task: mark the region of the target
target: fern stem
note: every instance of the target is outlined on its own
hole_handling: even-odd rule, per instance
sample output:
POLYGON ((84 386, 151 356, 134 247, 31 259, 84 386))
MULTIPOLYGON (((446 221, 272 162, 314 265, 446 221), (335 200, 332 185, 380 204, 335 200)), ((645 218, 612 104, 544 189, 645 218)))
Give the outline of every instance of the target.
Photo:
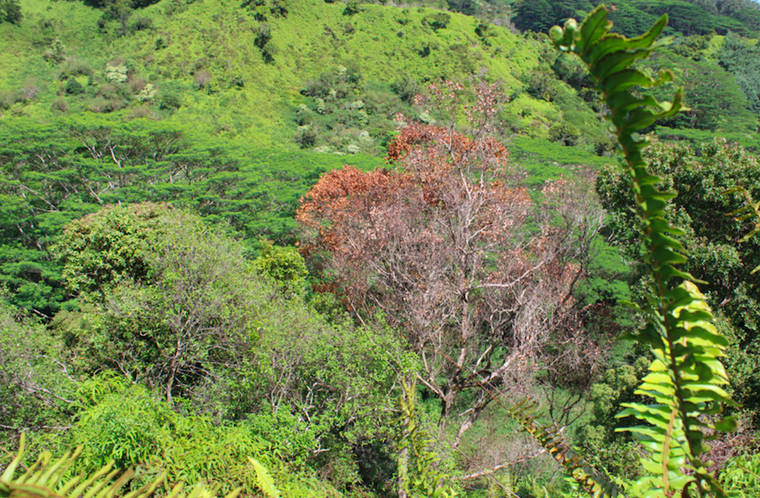
POLYGON ((675 492, 695 485, 700 496, 710 493, 726 496, 718 483, 707 471, 699 456, 706 451, 702 443, 707 429, 732 430, 736 423, 731 417, 720 419, 714 426, 708 425, 706 416, 718 413, 723 405, 732 403, 722 386, 729 383, 720 359, 728 342, 717 330, 714 317, 692 276, 676 267, 687 260, 685 247, 673 237, 683 233, 667 221, 665 208, 675 194, 659 190, 662 179, 650 173, 641 154, 648 141, 638 136, 639 131, 652 125, 658 119, 674 115, 681 109, 681 91, 676 92, 673 104, 663 106, 651 96, 641 96, 630 89, 634 87, 654 87, 673 79, 672 73, 664 72, 656 79, 634 68, 633 63, 649 56, 656 47, 655 41, 667 23, 667 15, 659 19, 647 33, 633 39, 611 33, 607 9, 603 5, 592 11, 580 27, 572 18, 565 23, 564 29, 556 26, 550 32, 553 41, 561 50, 578 55, 587 66, 609 109, 617 140, 621 147, 632 186, 637 214, 642 226, 643 244, 652 282, 649 298, 650 323, 640 332, 639 341, 650 346, 655 358, 637 393, 654 399, 655 404, 627 403, 618 417, 633 416, 648 423, 650 427, 637 426, 624 429, 639 435, 652 455, 643 463, 652 474, 657 467, 659 475, 648 475, 639 482, 642 493, 671 496, 675 492), (688 468, 693 475, 684 474, 682 467, 688 468))

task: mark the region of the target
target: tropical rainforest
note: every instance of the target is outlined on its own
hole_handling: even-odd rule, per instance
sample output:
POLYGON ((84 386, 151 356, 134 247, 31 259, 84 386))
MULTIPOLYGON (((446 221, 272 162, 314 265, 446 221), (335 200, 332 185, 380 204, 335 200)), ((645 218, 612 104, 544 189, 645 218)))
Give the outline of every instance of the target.
POLYGON ((584 0, 0 0, 0 496, 397 496, 401 497, 760 496, 760 4, 752 0, 618 0, 603 6, 584 0))

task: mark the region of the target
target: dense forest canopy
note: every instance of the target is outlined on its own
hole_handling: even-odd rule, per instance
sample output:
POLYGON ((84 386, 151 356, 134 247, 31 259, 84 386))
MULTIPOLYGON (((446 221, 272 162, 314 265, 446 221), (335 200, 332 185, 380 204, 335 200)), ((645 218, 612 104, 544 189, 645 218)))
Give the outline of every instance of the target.
POLYGON ((760 131, 760 4, 750 0, 617 0, 602 11, 590 0, 419 0, 415 2, 308 0, 0 0, 0 407, 0 496, 11 495, 25 471, 29 483, 75 490, 74 474, 93 475, 87 486, 114 486, 106 495, 187 493, 280 496, 581 496, 588 493, 669 496, 681 486, 707 496, 757 496, 760 492, 760 270, 760 131), (572 21, 604 12, 614 24, 576 30, 572 21), (44 471, 47 452, 60 455, 77 446, 82 452, 44 471), (108 464, 133 474, 97 474, 108 464))

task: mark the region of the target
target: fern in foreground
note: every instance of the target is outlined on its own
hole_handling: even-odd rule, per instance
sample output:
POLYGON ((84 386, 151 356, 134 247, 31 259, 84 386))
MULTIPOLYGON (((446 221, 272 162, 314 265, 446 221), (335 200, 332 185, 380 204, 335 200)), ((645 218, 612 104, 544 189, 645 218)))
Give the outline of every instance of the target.
MULTIPOLYGON (((81 451, 81 447, 69 452, 56 460, 52 460, 50 454, 45 452, 40 455, 36 462, 22 473, 17 473, 24 455, 24 446, 25 438, 22 434, 17 455, 0 477, 0 497, 92 498, 145 498, 157 495, 169 498, 209 498, 217 496, 214 492, 205 486, 197 485, 186 494, 183 483, 178 484, 169 489, 163 489, 165 478, 164 474, 151 483, 131 492, 125 492, 122 488, 134 477, 134 471, 130 469, 125 471, 114 469, 109 465, 90 475, 71 475, 71 469, 81 451)), ((241 489, 236 489, 224 498, 233 498, 239 495, 241 489)), ((278 496, 269 494, 265 491, 266 496, 278 496)))
POLYGON ((440 457, 432 448, 433 443, 423 426, 418 422, 416 412, 416 387, 413 382, 402 379, 402 394, 399 401, 403 431, 398 458, 398 474, 399 497, 416 497, 449 498, 457 495, 458 491, 451 478, 442 467, 440 457), (412 468, 410 473, 410 463, 412 468))
POLYGON ((591 466, 580 456, 564 443, 561 434, 552 428, 544 426, 538 423, 534 411, 536 404, 528 399, 512 405, 500 404, 514 420, 515 420, 564 468, 568 476, 572 478, 581 490, 594 497, 609 497, 614 498, 622 495, 616 484, 606 475, 591 466))
POLYGON ((665 215, 666 204, 677 194, 658 189, 661 178, 650 174, 641 153, 648 140, 638 133, 659 119, 674 116, 682 107, 680 89, 671 103, 660 103, 654 97, 641 94, 640 89, 655 87, 672 80, 672 72, 663 72, 656 79, 633 67, 636 61, 647 58, 659 44, 655 42, 667 23, 667 16, 661 17, 647 33, 633 39, 609 32, 612 25, 605 6, 600 6, 592 12, 580 26, 572 19, 551 29, 550 36, 560 50, 578 55, 587 66, 609 109, 609 117, 625 159, 627 173, 631 177, 644 246, 643 258, 652 272, 646 310, 648 325, 638 334, 639 341, 649 345, 655 358, 637 393, 651 399, 650 404, 628 403, 618 417, 634 416, 645 424, 623 429, 638 435, 648 452, 642 463, 646 472, 634 491, 646 496, 672 496, 676 493, 725 496, 718 482, 708 471, 702 457, 708 448, 704 440, 716 431, 729 431, 735 429, 735 419, 721 416, 722 407, 732 402, 724 387, 729 381, 720 359, 728 342, 717 330, 712 313, 692 276, 677 268, 686 261, 685 249, 677 239, 683 232, 669 223, 665 215))

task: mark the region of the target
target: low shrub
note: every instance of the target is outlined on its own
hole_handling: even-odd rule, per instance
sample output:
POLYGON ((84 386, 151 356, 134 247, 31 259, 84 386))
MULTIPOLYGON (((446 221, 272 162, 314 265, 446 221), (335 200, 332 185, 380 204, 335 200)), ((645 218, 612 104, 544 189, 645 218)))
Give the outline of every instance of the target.
POLYGON ((84 88, 80 82, 73 78, 69 78, 64 88, 66 94, 73 95, 78 95, 84 93, 84 88))
POLYGON ((295 142, 302 148, 309 148, 313 147, 316 143, 318 136, 317 132, 314 127, 309 125, 305 125, 300 127, 295 137, 295 142))
POLYGON ((451 17, 448 13, 440 12, 438 13, 429 15, 423 18, 422 23, 428 26, 435 31, 446 28, 450 21, 451 17))
POLYGON ((211 74, 205 70, 200 70, 195 73, 194 78, 194 85, 199 89, 203 89, 208 87, 212 78, 211 74))
POLYGON ((159 108, 162 110, 175 110, 180 108, 182 104, 181 97, 178 93, 172 92, 162 92, 159 98, 159 108))
POLYGON ((59 98, 55 99, 51 105, 51 109, 55 111, 62 112, 67 112, 68 110, 68 105, 65 99, 59 97, 59 98))
POLYGON ((143 16, 138 16, 134 22, 131 27, 135 31, 147 30, 153 28, 153 21, 151 18, 143 16))
POLYGON ((354 0, 348 0, 345 7, 343 11, 343 15, 347 16, 351 16, 360 13, 360 7, 358 1, 354 0))

